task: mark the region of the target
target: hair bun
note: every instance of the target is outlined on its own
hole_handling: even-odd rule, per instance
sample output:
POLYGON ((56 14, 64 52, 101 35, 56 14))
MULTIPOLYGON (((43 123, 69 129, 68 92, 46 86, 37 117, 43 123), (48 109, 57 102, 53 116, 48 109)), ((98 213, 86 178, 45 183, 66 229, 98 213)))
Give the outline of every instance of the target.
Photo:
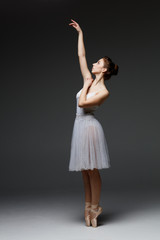
POLYGON ((107 56, 105 56, 103 57, 104 63, 104 65, 107 69, 106 73, 104 75, 104 80, 108 80, 110 79, 112 75, 117 75, 119 70, 119 66, 112 61, 112 59, 107 56))
POLYGON ((117 64, 115 64, 113 73, 111 74, 115 75, 119 74, 118 73, 119 68, 117 64))

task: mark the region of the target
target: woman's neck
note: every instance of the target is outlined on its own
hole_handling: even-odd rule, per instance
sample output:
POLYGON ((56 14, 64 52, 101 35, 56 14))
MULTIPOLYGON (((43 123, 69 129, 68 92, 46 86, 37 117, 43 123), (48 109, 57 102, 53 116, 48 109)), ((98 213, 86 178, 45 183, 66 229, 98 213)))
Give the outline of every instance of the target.
POLYGON ((104 78, 102 77, 100 78, 96 77, 91 86, 91 87, 96 88, 101 88, 105 86, 104 82, 104 78))

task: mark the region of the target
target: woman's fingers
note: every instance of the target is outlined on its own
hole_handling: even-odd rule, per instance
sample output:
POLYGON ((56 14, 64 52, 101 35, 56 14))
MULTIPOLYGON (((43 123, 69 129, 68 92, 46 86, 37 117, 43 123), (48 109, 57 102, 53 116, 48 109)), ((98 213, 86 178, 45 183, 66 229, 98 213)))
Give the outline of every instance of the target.
POLYGON ((76 27, 75 23, 71 23, 68 25, 71 25, 75 27, 76 27))
POLYGON ((74 24, 68 24, 74 26, 76 25, 74 24))
POLYGON ((73 25, 69 25, 75 28, 77 28, 74 24, 73 25))
POLYGON ((72 19, 71 19, 75 24, 79 24, 77 22, 72 19))
POLYGON ((78 25, 75 23, 70 23, 73 24, 78 25))
POLYGON ((76 22, 72 19, 70 19, 74 22, 76 22))
POLYGON ((68 24, 72 26, 78 31, 80 31, 80 27, 78 23, 72 19, 70 19, 74 22, 68 24))

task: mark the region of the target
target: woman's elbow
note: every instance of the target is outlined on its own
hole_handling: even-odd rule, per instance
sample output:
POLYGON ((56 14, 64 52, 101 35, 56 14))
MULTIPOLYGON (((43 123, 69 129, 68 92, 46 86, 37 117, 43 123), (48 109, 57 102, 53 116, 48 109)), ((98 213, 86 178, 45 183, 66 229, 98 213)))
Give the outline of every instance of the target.
POLYGON ((84 107, 84 104, 79 102, 78 105, 80 107, 84 107))

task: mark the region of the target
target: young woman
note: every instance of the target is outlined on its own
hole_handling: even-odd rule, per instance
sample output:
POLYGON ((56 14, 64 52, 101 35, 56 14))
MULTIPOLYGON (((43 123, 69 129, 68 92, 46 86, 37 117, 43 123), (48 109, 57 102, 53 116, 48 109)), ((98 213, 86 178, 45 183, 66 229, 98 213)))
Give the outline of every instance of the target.
POLYGON ((71 18, 72 22, 68 24, 73 27, 77 30, 78 34, 78 54, 81 72, 83 77, 83 87, 76 95, 77 105, 75 122, 74 123, 72 136, 70 158, 69 167, 69 171, 81 171, 83 177, 85 193, 85 208, 84 213, 86 224, 86 226, 90 226, 90 222, 93 227, 97 227, 97 218, 102 211, 102 207, 99 206, 101 187, 101 179, 100 174, 98 169, 110 168, 110 161, 107 143, 105 137, 102 126, 99 121, 95 118, 94 111, 107 99, 110 94, 105 85, 103 81, 110 79, 112 75, 117 75, 119 68, 117 64, 114 64, 110 58, 106 56, 103 57, 93 64, 92 72, 95 76, 94 81, 87 65, 85 50, 83 39, 83 33, 78 23, 71 18))

